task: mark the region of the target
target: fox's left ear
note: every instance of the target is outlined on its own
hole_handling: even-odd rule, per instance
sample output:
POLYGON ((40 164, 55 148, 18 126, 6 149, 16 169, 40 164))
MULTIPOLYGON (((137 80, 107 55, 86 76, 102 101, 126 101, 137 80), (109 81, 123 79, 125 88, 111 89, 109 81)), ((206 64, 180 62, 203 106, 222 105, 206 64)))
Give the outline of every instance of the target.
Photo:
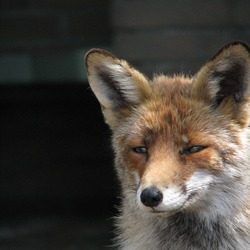
POLYGON ((207 102, 212 108, 218 109, 230 118, 236 120, 241 126, 245 127, 249 125, 250 117, 250 107, 249 109, 250 101, 250 48, 246 43, 240 42, 233 42, 222 48, 215 56, 210 59, 206 65, 202 67, 195 77, 193 82, 192 93, 191 91, 192 98, 207 102))
POLYGON ((118 58, 112 54, 102 49, 92 49, 86 55, 85 59, 89 83, 92 90, 96 96, 102 108, 102 110, 106 123, 112 128, 116 127, 121 121, 123 117, 129 115, 131 110, 141 103, 147 97, 150 92, 150 87, 147 78, 141 73, 134 68, 125 61, 118 58))

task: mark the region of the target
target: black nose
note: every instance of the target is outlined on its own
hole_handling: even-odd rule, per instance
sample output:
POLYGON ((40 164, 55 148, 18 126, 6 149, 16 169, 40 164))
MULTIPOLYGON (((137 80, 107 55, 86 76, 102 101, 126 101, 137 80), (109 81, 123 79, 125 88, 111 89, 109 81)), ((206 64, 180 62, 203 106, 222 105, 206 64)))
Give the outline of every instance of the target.
POLYGON ((157 207, 161 202, 163 198, 163 195, 161 191, 155 187, 151 187, 143 190, 140 197, 143 204, 148 207, 157 207))

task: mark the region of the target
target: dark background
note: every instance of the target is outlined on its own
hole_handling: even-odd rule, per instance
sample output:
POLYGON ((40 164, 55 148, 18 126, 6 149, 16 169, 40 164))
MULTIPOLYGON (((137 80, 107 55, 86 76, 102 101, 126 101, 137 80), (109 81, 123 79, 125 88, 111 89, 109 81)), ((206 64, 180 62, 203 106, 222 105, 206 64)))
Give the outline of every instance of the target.
POLYGON ((114 205, 119 205, 119 187, 113 169, 113 156, 110 144, 111 133, 104 123, 98 103, 88 86, 84 64, 84 54, 92 47, 104 48, 129 61, 150 77, 155 73, 173 74, 178 73, 193 74, 223 45, 234 40, 250 41, 250 2, 246 0, 235 1, 231 0, 208 1, 192 0, 188 1, 121 0, 0 0, 0 197, 0 250, 58 249, 62 250, 81 249, 106 249, 111 242, 113 226, 111 217, 117 213, 114 205))

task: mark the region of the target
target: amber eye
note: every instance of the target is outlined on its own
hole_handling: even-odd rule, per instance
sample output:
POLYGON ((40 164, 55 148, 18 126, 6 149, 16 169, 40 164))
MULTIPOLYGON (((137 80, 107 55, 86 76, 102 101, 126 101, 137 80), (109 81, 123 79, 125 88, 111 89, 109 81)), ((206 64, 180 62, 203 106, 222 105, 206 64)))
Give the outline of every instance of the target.
POLYGON ((140 146, 138 147, 134 147, 133 150, 135 153, 140 154, 147 154, 147 152, 148 152, 146 147, 140 146))
POLYGON ((179 154, 180 153, 182 155, 188 155, 196 153, 201 151, 206 148, 207 148, 206 146, 194 145, 196 146, 191 146, 191 147, 180 150, 179 154))

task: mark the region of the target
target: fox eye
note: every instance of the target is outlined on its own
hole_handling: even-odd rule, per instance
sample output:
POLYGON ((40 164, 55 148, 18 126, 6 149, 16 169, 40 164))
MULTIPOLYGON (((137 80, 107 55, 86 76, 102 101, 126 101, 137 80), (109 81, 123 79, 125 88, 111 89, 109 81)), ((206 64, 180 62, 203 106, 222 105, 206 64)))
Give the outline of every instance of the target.
POLYGON ((135 153, 140 154, 147 154, 147 148, 142 146, 138 146, 140 147, 134 147, 133 150, 135 153))
POLYGON ((180 154, 183 155, 188 155, 199 152, 208 147, 205 146, 195 145, 196 146, 191 146, 191 147, 180 150, 180 154))

